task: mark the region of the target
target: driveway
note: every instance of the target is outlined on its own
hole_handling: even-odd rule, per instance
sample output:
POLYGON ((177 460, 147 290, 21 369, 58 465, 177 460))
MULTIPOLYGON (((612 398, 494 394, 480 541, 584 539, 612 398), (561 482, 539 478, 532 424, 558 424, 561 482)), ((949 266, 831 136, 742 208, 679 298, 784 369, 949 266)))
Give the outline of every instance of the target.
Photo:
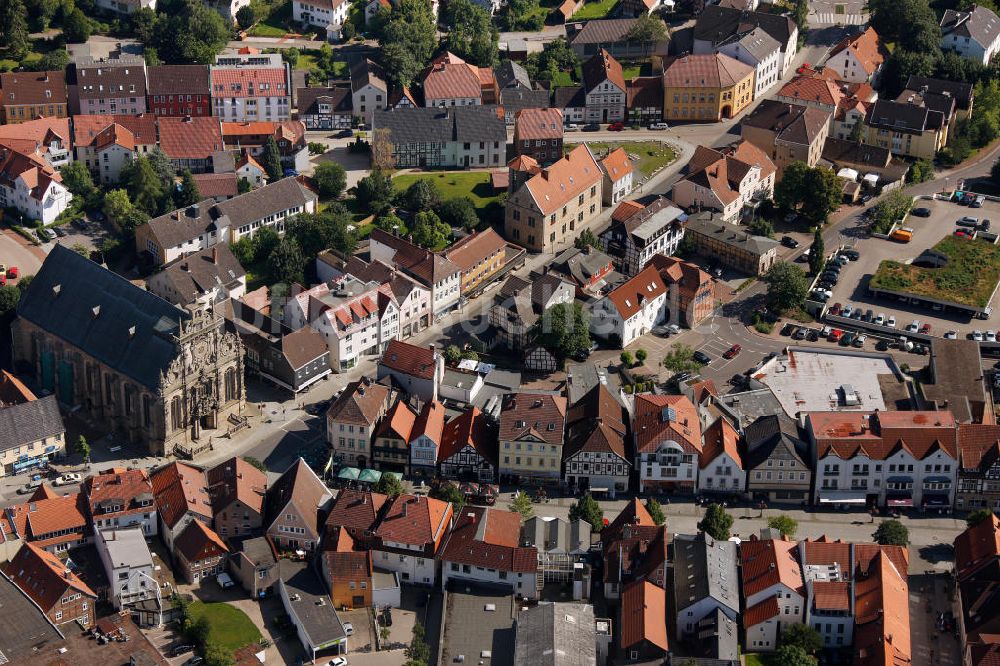
POLYGON ((10 266, 18 266, 21 275, 31 275, 36 274, 46 254, 43 249, 30 243, 10 229, 3 228, 0 232, 0 263, 10 266))

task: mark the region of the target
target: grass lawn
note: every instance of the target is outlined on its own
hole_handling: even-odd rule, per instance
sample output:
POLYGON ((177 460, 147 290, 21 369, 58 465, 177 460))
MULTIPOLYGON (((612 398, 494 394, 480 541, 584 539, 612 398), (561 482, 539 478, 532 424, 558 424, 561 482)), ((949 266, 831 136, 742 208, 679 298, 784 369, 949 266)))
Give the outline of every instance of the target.
POLYGON ((190 613, 193 618, 206 616, 210 624, 208 643, 216 643, 229 652, 234 651, 252 643, 258 642, 262 634, 249 617, 245 613, 234 606, 224 603, 205 603, 198 600, 190 604, 190 613))
POLYGON ((598 0, 596 1, 586 2, 582 8, 572 16, 574 21, 606 18, 618 3, 618 0, 598 0))
POLYGON ((42 56, 54 50, 57 46, 57 41, 54 39, 48 40, 40 39, 32 40, 31 49, 21 61, 7 57, 7 49, 0 49, 0 71, 9 71, 21 66, 22 63, 26 65, 40 60, 42 56))
MULTIPOLYGON (((676 158, 675 152, 667 145, 657 141, 625 142, 618 143, 608 142, 586 142, 596 155, 602 155, 614 148, 622 147, 631 155, 639 158, 633 161, 634 167, 644 176, 648 177, 657 170, 673 162, 676 158)), ((572 144, 565 144, 567 152, 576 146, 572 144)))
POLYGON ((1000 247, 978 240, 947 236, 932 248, 948 257, 948 265, 938 268, 927 268, 904 264, 891 260, 882 261, 870 282, 870 287, 891 290, 979 307, 986 307, 1000 278, 1000 247))
POLYGON ((745 666, 764 666, 764 662, 760 655, 748 653, 744 655, 745 659, 745 666))
POLYGON ((249 31, 249 35, 260 37, 281 37, 290 31, 287 26, 291 18, 292 12, 292 4, 290 1, 284 3, 273 11, 268 18, 260 22, 249 31))
POLYGON ((557 75, 551 79, 551 88, 562 87, 569 87, 577 85, 573 73, 564 71, 559 71, 557 75))
POLYGON ((631 65, 629 66, 623 66, 623 77, 627 80, 640 76, 642 69, 641 65, 631 65))
POLYGON ((443 172, 415 173, 397 176, 393 180, 395 186, 398 191, 403 191, 417 180, 424 178, 430 179, 436 186, 444 200, 466 196, 470 198, 478 210, 482 210, 491 203, 497 201, 497 196, 493 195, 489 172, 481 171, 473 172, 451 171, 443 172))

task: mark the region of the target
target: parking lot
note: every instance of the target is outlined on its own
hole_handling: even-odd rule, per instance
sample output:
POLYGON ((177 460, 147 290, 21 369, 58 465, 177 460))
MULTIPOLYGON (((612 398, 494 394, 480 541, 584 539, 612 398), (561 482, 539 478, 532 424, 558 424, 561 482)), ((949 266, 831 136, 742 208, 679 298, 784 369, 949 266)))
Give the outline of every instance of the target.
MULTIPOLYGON (((1000 204, 988 201, 981 209, 970 209, 950 202, 918 200, 916 206, 929 208, 932 214, 927 218, 909 216, 903 224, 913 230, 913 236, 909 244, 871 237, 854 247, 861 253, 860 260, 848 263, 841 271, 838 284, 834 287, 828 305, 849 303, 864 310, 872 309, 875 314, 883 313, 886 319, 895 317, 897 329, 902 330, 914 320, 931 325, 931 335, 941 336, 947 331, 955 330, 961 339, 975 330, 1000 329, 999 299, 995 297, 991 303, 993 312, 989 320, 975 319, 968 313, 932 310, 928 305, 917 305, 889 297, 871 297, 868 292, 868 283, 882 261, 889 259, 907 263, 956 230, 955 220, 967 215, 985 219, 993 218, 1000 225, 1000 204)), ((984 242, 979 239, 968 242, 984 242)))

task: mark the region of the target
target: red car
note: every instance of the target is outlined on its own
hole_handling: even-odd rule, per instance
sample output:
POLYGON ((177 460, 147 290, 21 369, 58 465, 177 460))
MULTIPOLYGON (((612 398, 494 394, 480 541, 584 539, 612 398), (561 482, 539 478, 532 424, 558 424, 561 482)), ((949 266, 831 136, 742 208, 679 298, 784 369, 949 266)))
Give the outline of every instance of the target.
POLYGON ((723 358, 727 359, 731 359, 737 356, 741 351, 741 347, 739 344, 735 344, 724 353, 723 354, 723 358))
POLYGON ((960 238, 970 237, 968 233, 966 231, 962 230, 956 230, 953 234, 957 237, 962 237, 960 238))
POLYGON ((842 310, 842 305, 838 302, 829 308, 829 313, 835 316, 840 314, 842 310))
POLYGON ((17 279, 19 276, 19 270, 17 266, 12 266, 7 269, 6 277, 10 279, 17 279))
POLYGON ((921 334, 930 334, 932 328, 930 324, 924 323, 919 330, 920 335, 921 334))
POLYGON ((828 336, 828 341, 833 342, 838 342, 843 335, 843 331, 839 329, 833 329, 828 336))
POLYGON ((607 127, 608 131, 624 131, 624 126, 622 122, 614 122, 607 127))

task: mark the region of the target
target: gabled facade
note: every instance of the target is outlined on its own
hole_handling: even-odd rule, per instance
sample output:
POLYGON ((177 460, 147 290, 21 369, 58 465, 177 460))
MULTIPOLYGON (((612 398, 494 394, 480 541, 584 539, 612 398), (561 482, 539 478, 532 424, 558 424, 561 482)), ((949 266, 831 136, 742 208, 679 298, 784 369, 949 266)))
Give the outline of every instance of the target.
POLYGON ((973 5, 969 11, 945 10, 940 23, 942 35, 942 50, 954 52, 963 57, 988 65, 994 56, 1000 49, 1000 18, 992 11, 986 7, 973 5))
POLYGON ((781 45, 780 76, 785 75, 793 63, 797 53, 799 32, 794 20, 788 14, 778 14, 762 11, 756 11, 755 3, 752 7, 721 3, 706 6, 698 15, 694 30, 693 54, 709 54, 719 49, 722 44, 755 28, 760 28, 781 45))
POLYGON ((415 421, 417 416, 404 400, 397 400, 389 409, 387 414, 381 421, 376 432, 372 449, 372 460, 373 466, 382 471, 394 471, 404 473, 408 473, 410 455, 408 446, 415 421))
POLYGON ((660 197, 645 206, 631 200, 620 203, 612 215, 610 227, 599 236, 603 250, 615 258, 619 271, 630 278, 640 272, 653 256, 660 254, 668 256, 674 254, 684 234, 683 211, 666 198, 660 197))
POLYGON ((224 572, 228 555, 228 548, 216 532, 200 521, 195 520, 189 523, 175 539, 174 550, 175 562, 183 579, 188 583, 199 584, 224 572))
POLYGON ((373 460, 373 443, 376 430, 388 411, 396 393, 382 384, 374 383, 367 376, 358 381, 349 383, 340 395, 330 406, 326 415, 327 440, 333 452, 334 458, 349 466, 367 467, 373 460))
POLYGON ((268 489, 265 499, 265 516, 263 525, 266 533, 278 550, 314 550, 320 539, 320 512, 324 510, 332 495, 322 481, 303 459, 299 457, 268 489))
POLYGON ((657 526, 640 500, 633 498, 622 510, 609 525, 602 530, 600 536, 605 566, 603 578, 605 598, 611 600, 620 598, 624 587, 634 580, 645 579, 662 588, 666 586, 667 554, 667 537, 666 526, 657 526))
POLYGON ((822 158, 823 150, 830 128, 831 114, 822 109, 772 100, 765 100, 741 121, 741 137, 770 158, 777 170, 777 179, 792 162, 801 161, 812 167, 822 158))
POLYGON ((238 539, 258 533, 262 526, 264 517, 264 498, 267 487, 267 478, 265 473, 239 457, 233 457, 207 470, 206 475, 212 500, 214 515, 214 530, 223 540, 238 539))
POLYGON ((798 543, 787 540, 751 538, 740 543, 739 550, 741 565, 742 588, 745 608, 744 615, 746 634, 744 648, 749 651, 771 651, 777 648, 781 629, 792 624, 801 624, 805 621, 807 594, 798 557, 798 543))
POLYGON ((150 479, 153 489, 160 524, 159 535, 172 554, 176 538, 192 520, 198 520, 210 526, 214 515, 206 476, 203 470, 182 462, 173 462, 152 472, 150 479))
POLYGON ((327 40, 339 40, 342 27, 347 18, 351 3, 346 0, 293 0, 292 7, 292 16, 294 21, 304 26, 313 27, 326 31, 327 40))
POLYGON ((157 509, 154 500, 153 487, 146 471, 141 469, 119 469, 113 468, 86 478, 81 489, 88 501, 92 523, 96 530, 123 528, 138 526, 146 537, 156 535, 158 526, 157 509))
POLYGON ((782 71, 781 67, 782 63, 781 44, 760 27, 756 27, 744 33, 738 33, 716 47, 718 52, 724 54, 749 66, 754 68, 755 73, 754 82, 754 98, 759 98, 772 86, 780 80, 782 71))
POLYGON ((955 506, 961 511, 970 511, 987 508, 1000 512, 1000 426, 984 424, 960 424, 959 428, 958 441, 960 460, 955 506))
POLYGON ((603 203, 609 206, 617 204, 625 198, 633 189, 633 165, 625 149, 620 147, 613 150, 599 162, 604 173, 603 190, 603 203))
POLYGON ((711 209, 720 213, 723 220, 734 223, 746 212, 773 195, 776 170, 775 165, 766 154, 754 145, 746 141, 740 141, 735 147, 719 150, 698 146, 688 165, 688 174, 673 186, 671 197, 680 207, 687 208, 711 209))
POLYGON ((674 576, 674 607, 678 637, 686 637, 696 634, 699 621, 718 610, 734 621, 738 618, 740 610, 736 544, 731 541, 719 541, 704 533, 696 535, 673 535, 674 571, 688 572, 686 576, 674 576))
POLYGON ((664 119, 668 122, 681 121, 698 121, 703 122, 718 121, 735 117, 753 100, 755 68, 720 53, 708 55, 685 55, 673 61, 664 71, 663 91, 664 95, 663 108, 664 119))
POLYGON ((725 417, 720 416, 704 431, 702 452, 699 457, 698 488, 699 492, 741 495, 746 489, 746 475, 739 447, 739 434, 725 417))
POLYGON ((70 206, 72 195, 62 182, 61 176, 38 151, 26 154, 15 151, 0 144, 0 208, 16 208, 21 214, 32 220, 38 220, 47 225, 55 221, 58 216, 70 206))
POLYGON ((37 606, 54 626, 77 623, 87 630, 96 620, 97 594, 56 556, 30 543, 25 543, 5 567, 7 575, 37 606))
POLYGON ((632 278, 616 288, 594 305, 590 321, 590 327, 593 334, 606 340, 613 346, 625 348, 635 340, 648 332, 665 319, 666 289, 655 267, 647 267, 632 278))
POLYGON ((353 114, 367 124, 371 124, 375 112, 386 108, 388 97, 388 87, 381 72, 373 62, 367 59, 359 59, 352 67, 350 72, 351 84, 351 95, 353 114))
POLYGON ((947 126, 951 115, 932 108, 921 97, 899 101, 879 100, 870 106, 864 121, 864 143, 889 149, 895 154, 918 159, 932 159, 937 152, 946 146, 948 138, 947 126))
POLYGON ((634 440, 635 467, 638 471, 640 493, 654 489, 693 492, 697 486, 698 460, 702 450, 701 428, 696 409, 686 396, 641 394, 636 396, 632 432, 634 440))
POLYGON ((469 480, 481 483, 494 483, 497 478, 497 447, 496 434, 487 417, 474 405, 460 415, 453 418, 445 424, 441 445, 438 452, 438 461, 440 476, 447 479, 469 480))
POLYGON ((222 122, 238 122, 262 120, 269 121, 289 120, 291 113, 291 99, 290 70, 279 54, 254 54, 218 55, 215 64, 211 66, 211 76, 213 108, 212 114, 222 122))
POLYGON ((371 235, 369 244, 371 259, 403 271, 431 291, 431 314, 436 319, 458 306, 461 295, 462 268, 447 258, 444 253, 433 253, 406 240, 376 228, 371 235))
POLYGON ((564 478, 567 484, 583 492, 599 493, 606 492, 612 499, 617 492, 627 491, 631 470, 631 465, 626 446, 628 431, 626 424, 629 420, 627 413, 604 384, 598 384, 576 403, 570 406, 567 418, 567 432, 564 450, 564 478))
POLYGON ((500 342, 512 350, 524 350, 531 342, 531 329, 547 309, 559 304, 573 302, 575 290, 573 284, 550 272, 531 283, 517 276, 509 277, 494 298, 494 304, 490 311, 490 324, 497 329, 500 342))
POLYGON ((882 67, 889 55, 874 28, 868 27, 865 31, 859 34, 847 37, 835 46, 831 51, 827 59, 825 66, 834 70, 837 74, 839 79, 851 83, 877 83, 882 67))
POLYGON ((409 463, 410 476, 433 478, 436 474, 437 467, 438 451, 442 443, 445 419, 445 409, 443 404, 436 400, 431 400, 425 404, 415 420, 408 445, 410 454, 409 463))
POLYGON ((373 562, 378 568, 398 573, 404 583, 432 586, 437 582, 436 559, 449 533, 453 519, 453 508, 450 503, 427 497, 403 494, 391 499, 389 504, 382 510, 378 524, 374 529, 373 562))
POLYGON ((744 428, 745 455, 744 460, 747 482, 747 493, 753 498, 770 502, 802 504, 808 500, 813 475, 808 461, 806 443, 800 440, 795 426, 779 415, 767 415, 759 418, 744 428))
POLYGON ((379 380, 388 377, 400 391, 423 401, 432 401, 437 399, 439 386, 444 374, 444 357, 432 347, 420 347, 397 340, 393 340, 389 344, 378 363, 377 376, 379 380))
POLYGON ((496 585, 511 589, 513 593, 529 599, 536 599, 542 586, 542 574, 538 569, 537 548, 520 546, 520 516, 516 513, 490 508, 466 507, 456 519, 454 527, 439 555, 441 566, 441 584, 443 588, 452 580, 464 580, 496 585))
POLYGON ((298 109, 298 116, 308 130, 349 129, 351 125, 353 112, 351 90, 346 87, 331 87, 317 88, 311 87, 297 89, 298 109))
POLYGON ((551 164, 562 157, 564 133, 562 111, 554 108, 528 108, 517 111, 514 117, 514 130, 513 145, 516 155, 528 155, 541 164, 551 164))
POLYGON ((504 395, 500 416, 499 449, 499 470, 501 477, 516 478, 524 482, 528 481, 553 483, 560 479, 566 414, 566 397, 559 395, 523 392, 504 395))
POLYGON ((424 103, 428 107, 447 107, 480 105, 497 103, 499 95, 492 68, 471 65, 452 53, 446 52, 437 57, 423 74, 424 103))
POLYGON ((602 48, 598 53, 584 63, 582 71, 583 76, 587 122, 612 123, 624 120, 627 91, 621 64, 602 48))
POLYGON ((693 328, 713 314, 716 301, 716 280, 696 264, 658 253, 653 255, 647 263, 658 271, 661 280, 666 288, 666 313, 665 320, 670 323, 693 328))

